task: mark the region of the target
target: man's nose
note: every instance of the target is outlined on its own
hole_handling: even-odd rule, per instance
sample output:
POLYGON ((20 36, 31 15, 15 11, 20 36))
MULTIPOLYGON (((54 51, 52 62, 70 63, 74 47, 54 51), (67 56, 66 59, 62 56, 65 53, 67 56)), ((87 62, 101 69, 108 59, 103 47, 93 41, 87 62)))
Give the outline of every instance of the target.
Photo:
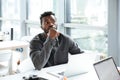
POLYGON ((48 24, 51 26, 48 27, 53 27, 55 25, 52 23, 48 24))
POLYGON ((50 22, 50 25, 53 26, 54 24, 50 22))

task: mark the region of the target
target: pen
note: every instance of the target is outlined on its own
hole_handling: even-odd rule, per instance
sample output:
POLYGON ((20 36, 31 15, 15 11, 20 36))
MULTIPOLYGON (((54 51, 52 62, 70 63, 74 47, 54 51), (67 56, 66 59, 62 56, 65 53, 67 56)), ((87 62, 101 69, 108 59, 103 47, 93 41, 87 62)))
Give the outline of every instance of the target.
POLYGON ((55 77, 60 78, 60 75, 54 74, 56 73, 47 72, 47 74, 49 74, 55 77))

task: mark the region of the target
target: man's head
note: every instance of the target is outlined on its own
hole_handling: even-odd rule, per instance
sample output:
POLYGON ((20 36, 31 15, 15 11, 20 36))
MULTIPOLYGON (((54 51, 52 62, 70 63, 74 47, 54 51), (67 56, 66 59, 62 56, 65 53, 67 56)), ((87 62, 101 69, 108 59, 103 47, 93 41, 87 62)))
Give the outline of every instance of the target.
POLYGON ((41 28, 45 31, 43 32, 48 33, 50 28, 54 28, 57 29, 56 22, 56 18, 54 13, 50 11, 46 12, 43 12, 45 13, 41 14, 40 18, 41 28))

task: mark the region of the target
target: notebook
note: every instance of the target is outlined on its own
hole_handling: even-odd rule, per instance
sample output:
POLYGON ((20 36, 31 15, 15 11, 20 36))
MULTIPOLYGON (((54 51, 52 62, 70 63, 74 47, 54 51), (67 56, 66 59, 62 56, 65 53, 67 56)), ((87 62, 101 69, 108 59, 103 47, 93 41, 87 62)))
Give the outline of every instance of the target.
POLYGON ((95 70, 99 79, 100 80, 120 80, 120 75, 118 71, 117 67, 114 61, 113 57, 109 57, 105 59, 97 62, 93 64, 95 70))

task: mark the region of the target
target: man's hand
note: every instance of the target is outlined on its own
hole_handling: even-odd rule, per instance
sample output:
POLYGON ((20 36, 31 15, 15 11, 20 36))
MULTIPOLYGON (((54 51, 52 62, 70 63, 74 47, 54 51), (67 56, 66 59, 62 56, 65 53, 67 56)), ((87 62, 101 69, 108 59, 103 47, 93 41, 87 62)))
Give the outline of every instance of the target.
POLYGON ((117 67, 117 68, 120 74, 120 67, 117 67))
POLYGON ((54 39, 58 37, 59 35, 59 31, 58 33, 56 29, 52 27, 52 28, 49 29, 48 36, 52 39, 54 39))
POLYGON ((68 80, 67 77, 64 77, 63 80, 68 80))

